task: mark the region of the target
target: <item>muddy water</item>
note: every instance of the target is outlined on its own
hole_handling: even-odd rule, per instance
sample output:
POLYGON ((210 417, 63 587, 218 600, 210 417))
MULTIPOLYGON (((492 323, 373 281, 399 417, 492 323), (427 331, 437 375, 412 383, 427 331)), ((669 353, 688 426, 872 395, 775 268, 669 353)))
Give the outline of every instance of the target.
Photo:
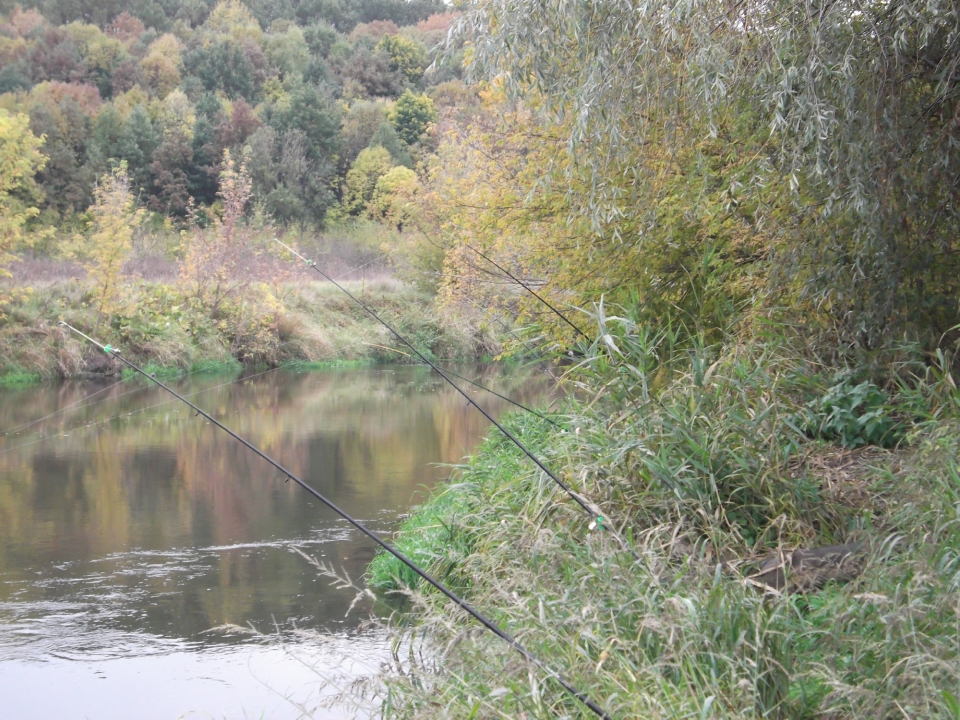
MULTIPOLYGON (((375 548, 333 514, 219 430, 157 389, 132 380, 118 384, 76 383, 0 392, 0 718, 283 718, 363 716, 360 710, 335 698, 355 677, 374 674, 388 651, 385 637, 359 630, 371 608, 361 603, 347 614, 356 592, 336 589, 292 550, 297 547, 359 580, 375 548), (273 636, 273 642, 233 630, 231 625, 273 636)), ((172 382, 176 388, 375 529, 389 533, 434 483, 450 474, 440 463, 453 463, 472 450, 488 428, 485 420, 424 367, 381 366, 375 368, 308 372, 276 371, 244 377, 194 376, 172 382)), ((538 403, 550 387, 545 374, 461 369, 525 403, 538 403)), ((504 411, 507 403, 475 390, 470 393, 496 414, 504 411)))

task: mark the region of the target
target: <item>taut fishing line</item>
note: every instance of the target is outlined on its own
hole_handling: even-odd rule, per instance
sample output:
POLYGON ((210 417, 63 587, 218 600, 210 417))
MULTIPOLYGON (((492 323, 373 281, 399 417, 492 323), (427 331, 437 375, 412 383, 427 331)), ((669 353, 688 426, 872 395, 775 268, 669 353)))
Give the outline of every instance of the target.
POLYGON ((215 418, 124 357, 117 348, 102 344, 61 320, 60 324, 154 383, 194 410, 275 468, 281 473, 324 504, 431 585, 471 616, 487 629, 502 639, 526 659, 555 680, 568 692, 575 697, 597 716, 606 720, 612 720, 611 716, 585 694, 578 690, 557 672, 536 657, 514 638, 433 577, 411 560, 298 476, 215 418))
MULTIPOLYGON (((172 402, 174 400, 166 400, 131 411, 119 414, 106 419, 74 427, 70 432, 83 432, 118 419, 131 416, 172 402)), ((191 397, 252 379, 280 369, 284 369, 289 366, 278 366, 250 375, 240 377, 226 383, 221 383, 186 395, 185 397, 191 397)), ((29 441, 0 450, 0 455, 56 437, 60 436, 59 432, 42 435, 29 441)), ((126 395, 141 391, 150 385, 146 385, 139 388, 133 389, 111 398, 106 398, 93 403, 87 407, 92 407, 106 400, 116 400, 126 395)), ((173 377, 176 380, 180 380, 196 372, 202 372, 198 370, 173 377)), ((150 380, 156 380, 151 375, 150 380)))
POLYGON ((594 519, 597 527, 610 533, 624 549, 628 550, 639 561, 638 555, 611 525, 604 524, 604 519, 598 509, 586 500, 565 483, 552 471, 512 433, 508 430, 454 382, 446 372, 429 359, 375 312, 317 266, 315 262, 309 260, 275 237, 274 241, 305 263, 351 299, 388 330, 400 341, 436 372, 458 392, 492 424, 522 451, 541 470, 588 514, 594 519))

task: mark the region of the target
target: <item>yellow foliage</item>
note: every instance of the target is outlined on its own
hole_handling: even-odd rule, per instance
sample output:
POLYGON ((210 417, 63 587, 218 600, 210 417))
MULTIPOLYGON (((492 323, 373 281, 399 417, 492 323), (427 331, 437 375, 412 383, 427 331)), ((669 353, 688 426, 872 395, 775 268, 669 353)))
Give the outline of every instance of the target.
POLYGON ((155 90, 160 97, 164 98, 178 86, 181 78, 180 71, 181 60, 180 53, 180 43, 173 34, 165 34, 150 44, 147 54, 140 63, 141 68, 145 78, 150 87, 155 90))
POLYGON ((135 201, 125 167, 121 166, 111 174, 103 176, 94 191, 95 201, 88 211, 92 218, 92 232, 87 236, 77 235, 66 249, 67 256, 80 259, 96 289, 97 294, 98 326, 103 317, 124 312, 125 308, 124 286, 121 280, 123 267, 133 249, 133 234, 143 221, 144 210, 135 208, 135 201))
POLYGON ((408 168, 401 166, 395 166, 377 179, 373 195, 368 205, 368 210, 372 218, 399 228, 410 221, 413 211, 412 202, 420 187, 416 173, 408 168))
POLYGON ((237 0, 221 0, 211 13, 203 26, 204 30, 211 33, 230 36, 239 41, 247 39, 260 43, 263 34, 260 25, 249 9, 241 2, 237 0))
POLYGON ((173 135, 192 138, 194 125, 196 121, 196 116, 193 106, 183 91, 178 88, 169 94, 163 102, 163 108, 160 119, 164 135, 173 135))
MULTIPOLYGON (((25 238, 25 225, 29 219, 38 215, 38 210, 31 201, 38 195, 33 180, 35 173, 43 167, 46 161, 40 150, 43 140, 34 136, 29 129, 29 118, 22 114, 13 115, 4 110, 0 110, 0 264, 6 264, 14 259, 10 251, 25 238)), ((0 276, 9 276, 10 272, 0 267, 0 276)))
POLYGON ((378 180, 393 167, 393 161, 389 152, 381 146, 367 147, 360 152, 346 176, 343 200, 343 210, 349 214, 358 215, 366 211, 373 196, 378 180))
MULTIPOLYGON (((749 113, 713 118, 715 138, 702 127, 673 126, 672 152, 653 135, 621 162, 634 172, 602 179, 608 190, 634 199, 621 214, 604 218, 584 213, 594 177, 568 151, 569 128, 562 124, 545 128, 529 110, 505 107, 497 87, 486 87, 480 94, 486 108, 466 126, 450 123, 429 171, 425 189, 414 197, 416 235, 407 239, 409 253, 420 264, 420 282, 436 277, 440 304, 467 304, 502 312, 539 326, 563 344, 569 343, 575 331, 530 293, 531 289, 566 315, 578 315, 577 307, 588 308, 599 299, 641 307, 654 321, 672 313, 691 329, 721 326, 730 309, 757 296, 763 282, 756 260, 774 247, 778 239, 755 222, 757 197, 739 198, 739 189, 763 170, 765 141, 751 131, 749 113)), ((766 191, 772 196, 781 189, 771 186, 766 191)))

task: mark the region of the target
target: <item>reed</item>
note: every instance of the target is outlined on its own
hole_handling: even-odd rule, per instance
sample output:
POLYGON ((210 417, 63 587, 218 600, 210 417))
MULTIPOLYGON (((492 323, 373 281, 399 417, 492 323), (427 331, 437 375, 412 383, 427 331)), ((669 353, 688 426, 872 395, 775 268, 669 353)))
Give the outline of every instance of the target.
MULTIPOLYGON (((432 569, 618 717, 671 718, 957 717, 960 682, 960 408, 944 372, 901 376, 899 386, 863 410, 895 419, 899 440, 891 449, 863 422, 864 442, 841 442, 800 421, 814 409, 839 402, 834 375, 785 341, 753 339, 708 346, 691 337, 608 318, 601 339, 567 375, 577 391, 567 402, 560 431, 531 416, 513 415, 507 425, 603 511, 605 519, 631 538, 641 562, 588 524, 590 519, 496 434, 401 528, 397 545, 432 569), (830 545, 860 541, 871 549, 859 576, 802 593, 763 592, 750 577, 771 549, 830 545)), ((554 686, 401 572, 382 556, 370 567, 370 584, 411 597, 416 613, 394 617, 399 639, 430 638, 430 651, 389 677, 387 717, 579 717, 582 711, 554 686)), ((856 420, 857 408, 840 401, 856 420)))

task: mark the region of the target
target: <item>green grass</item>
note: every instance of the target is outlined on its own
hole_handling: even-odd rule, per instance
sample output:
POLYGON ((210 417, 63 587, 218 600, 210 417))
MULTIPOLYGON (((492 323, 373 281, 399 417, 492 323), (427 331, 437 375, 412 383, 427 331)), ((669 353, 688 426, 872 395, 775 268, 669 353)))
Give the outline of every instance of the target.
MULTIPOLYGON (((568 400, 561 432, 530 416, 512 415, 508 424, 570 485, 599 506, 605 518, 630 537, 639 562, 608 535, 590 529, 587 517, 508 442, 493 433, 461 471, 405 522, 396 543, 523 642, 533 652, 618 718, 956 718, 954 699, 960 692, 960 407, 949 395, 949 382, 935 386, 918 377, 889 403, 911 409, 900 446, 854 450, 807 436, 794 419, 830 388, 789 346, 768 344, 672 352, 628 329, 617 338, 623 381, 588 356, 574 376, 582 390, 607 388, 584 403, 568 400), (834 544, 860 538, 871 548, 864 571, 855 581, 798 595, 765 595, 743 578, 771 548, 834 544)), ((488 634, 387 556, 378 555, 369 568, 368 583, 383 590, 408 589, 416 612, 397 623, 396 632, 408 642, 426 647, 425 663, 410 659, 389 679, 389 717, 587 717, 583 707, 498 639, 488 634)))
POLYGON ((314 361, 294 361, 290 363, 284 364, 284 368, 289 370, 300 371, 323 370, 338 368, 361 367, 373 364, 377 361, 372 358, 364 358, 351 360, 345 359, 314 361))
POLYGON ((21 386, 35 384, 42 381, 42 377, 37 373, 28 372, 20 370, 11 370, 0 375, 0 386, 8 387, 15 386, 21 386))

